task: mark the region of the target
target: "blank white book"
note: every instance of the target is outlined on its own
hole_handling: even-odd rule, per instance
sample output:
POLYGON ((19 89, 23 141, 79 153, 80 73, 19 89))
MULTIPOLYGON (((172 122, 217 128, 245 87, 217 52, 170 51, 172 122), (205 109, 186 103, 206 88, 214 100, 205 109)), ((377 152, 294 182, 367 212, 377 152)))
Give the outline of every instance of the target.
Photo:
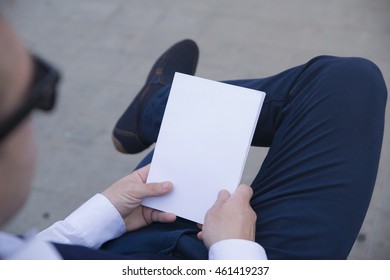
POLYGON ((224 189, 234 192, 240 182, 251 142, 265 96, 263 92, 183 74, 176 72, 172 85, 155 149, 147 182, 156 182, 171 181, 175 187, 172 192, 164 196, 144 199, 143 205, 175 214, 181 217, 203 224, 206 211, 215 203, 219 190, 224 189))

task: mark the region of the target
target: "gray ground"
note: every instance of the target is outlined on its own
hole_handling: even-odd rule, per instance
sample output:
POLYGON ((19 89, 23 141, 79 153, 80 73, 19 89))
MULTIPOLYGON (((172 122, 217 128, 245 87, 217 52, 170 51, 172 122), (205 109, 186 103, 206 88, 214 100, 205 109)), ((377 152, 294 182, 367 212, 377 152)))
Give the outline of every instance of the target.
MULTIPOLYGON (((192 38, 200 45, 201 53, 197 75, 214 80, 264 77, 305 62, 316 55, 329 54, 344 56, 363 56, 376 62, 383 71, 387 84, 390 84, 390 0, 330 0, 326 1, 304 0, 283 1, 279 0, 206 0, 189 1, 171 0, 150 1, 102 0, 51 0, 15 0, 1 6, 9 20, 19 32, 29 48, 45 57, 60 67, 64 74, 58 109, 51 115, 35 114, 36 137, 39 150, 39 162, 30 198, 25 207, 5 229, 21 234, 31 227, 42 229, 59 219, 63 218, 90 196, 104 189, 110 184, 133 169, 145 153, 134 156, 121 155, 114 150, 110 137, 113 125, 143 84, 150 67, 156 58, 173 43, 184 38, 192 38)), ((350 255, 350 259, 390 259, 390 207, 389 168, 390 164, 389 127, 387 123, 379 174, 370 208, 358 239, 350 255)), ((244 182, 250 183, 268 150, 262 148, 252 148, 245 171, 244 182)))

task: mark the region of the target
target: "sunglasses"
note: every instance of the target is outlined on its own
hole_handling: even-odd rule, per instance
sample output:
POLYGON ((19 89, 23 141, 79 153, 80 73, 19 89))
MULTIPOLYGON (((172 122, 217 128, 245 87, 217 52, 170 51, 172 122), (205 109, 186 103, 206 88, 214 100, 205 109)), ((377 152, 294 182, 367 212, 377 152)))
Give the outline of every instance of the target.
POLYGON ((57 87, 60 80, 60 74, 56 69, 40 58, 32 54, 33 66, 33 78, 27 91, 26 101, 11 115, 4 120, 0 122, 0 142, 15 129, 34 109, 39 109, 45 111, 51 111, 54 107, 57 94, 57 87))

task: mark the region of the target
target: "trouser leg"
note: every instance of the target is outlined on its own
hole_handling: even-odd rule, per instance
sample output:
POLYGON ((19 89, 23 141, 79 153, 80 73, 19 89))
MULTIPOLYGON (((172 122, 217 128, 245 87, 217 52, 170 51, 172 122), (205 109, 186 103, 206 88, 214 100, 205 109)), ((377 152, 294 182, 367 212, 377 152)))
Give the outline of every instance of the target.
MULTIPOLYGON (((333 259, 346 258, 360 228, 369 204, 377 172, 383 134, 384 114, 387 93, 383 78, 377 67, 367 60, 355 58, 318 57, 305 64, 268 78, 252 80, 229 81, 228 83, 263 91, 267 93, 254 136, 252 144, 258 146, 270 146, 269 152, 261 168, 252 185, 254 192, 251 204, 258 215, 256 237, 256 241, 264 247, 269 258, 274 259, 333 259)), ((145 114, 150 124, 145 130, 156 140, 169 91, 167 86, 145 114)))
POLYGON ((342 259, 347 257, 361 226, 369 204, 377 173, 383 134, 385 105, 387 93, 382 75, 375 65, 364 59, 350 58, 318 57, 303 65, 271 78, 258 81, 258 88, 268 93, 268 103, 276 103, 272 106, 266 103, 259 120, 253 143, 265 145, 270 142, 269 152, 261 168, 252 185, 254 192, 251 204, 258 215, 256 241, 265 247, 268 257, 274 259, 293 259, 297 258, 310 259, 342 259), (274 90, 279 91, 275 94, 285 97, 273 99, 274 90), (288 89, 284 93, 280 88, 288 89))

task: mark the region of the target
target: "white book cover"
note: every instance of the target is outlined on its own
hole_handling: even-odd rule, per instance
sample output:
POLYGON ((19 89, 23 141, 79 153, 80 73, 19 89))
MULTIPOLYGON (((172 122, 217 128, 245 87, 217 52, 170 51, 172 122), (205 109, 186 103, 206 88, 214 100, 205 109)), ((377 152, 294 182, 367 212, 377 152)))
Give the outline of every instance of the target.
POLYGON ((166 212, 174 213, 178 216, 203 224, 206 212, 214 203, 220 190, 226 189, 233 193, 240 183, 249 149, 260 112, 265 96, 264 92, 227 84, 184 74, 176 73, 172 85, 155 149, 147 182, 154 182, 171 181, 175 187, 172 192, 164 196, 144 199, 143 205, 166 212))

